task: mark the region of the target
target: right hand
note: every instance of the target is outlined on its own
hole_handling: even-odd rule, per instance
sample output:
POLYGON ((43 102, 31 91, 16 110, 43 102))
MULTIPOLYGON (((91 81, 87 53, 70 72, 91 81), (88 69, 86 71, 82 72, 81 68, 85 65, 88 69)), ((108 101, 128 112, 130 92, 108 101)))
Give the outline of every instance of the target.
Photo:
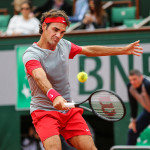
POLYGON ((137 132, 136 127, 136 121, 132 121, 131 123, 130 121, 129 128, 130 129, 132 129, 135 134, 137 132))
POLYGON ((141 42, 139 40, 135 42, 130 44, 125 47, 125 54, 129 55, 132 54, 138 56, 140 56, 143 52, 143 50, 142 52, 143 48, 138 46, 140 46, 139 42, 141 42))
POLYGON ((61 110, 68 110, 69 108, 64 105, 66 104, 63 104, 68 102, 61 96, 58 96, 54 99, 53 103, 53 107, 56 109, 61 110))

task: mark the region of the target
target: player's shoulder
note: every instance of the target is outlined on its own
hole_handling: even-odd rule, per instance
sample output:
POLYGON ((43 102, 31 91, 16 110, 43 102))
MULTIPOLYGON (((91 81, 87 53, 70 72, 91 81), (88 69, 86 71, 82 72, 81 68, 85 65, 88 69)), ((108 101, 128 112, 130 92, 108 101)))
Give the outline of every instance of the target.
POLYGON ((71 42, 67 40, 62 38, 59 42, 58 45, 61 46, 66 47, 64 46, 71 47, 71 42))
POLYGON ((38 49, 38 46, 37 48, 35 43, 33 44, 27 48, 22 57, 24 65, 25 63, 26 65, 26 62, 30 61, 28 60, 33 60, 34 59, 39 61, 40 63, 43 57, 45 57, 45 53, 44 55, 42 51, 38 49))
POLYGON ((37 43, 34 43, 28 47, 24 53, 24 55, 27 54, 36 54, 36 55, 40 53, 41 53, 40 48, 37 48, 39 47, 35 44, 37 43))
POLYGON ((34 45, 36 44, 34 43, 28 47, 25 52, 36 51, 36 49, 34 45))
POLYGON ((65 39, 63 37, 60 41, 60 43, 69 43, 71 42, 65 39))

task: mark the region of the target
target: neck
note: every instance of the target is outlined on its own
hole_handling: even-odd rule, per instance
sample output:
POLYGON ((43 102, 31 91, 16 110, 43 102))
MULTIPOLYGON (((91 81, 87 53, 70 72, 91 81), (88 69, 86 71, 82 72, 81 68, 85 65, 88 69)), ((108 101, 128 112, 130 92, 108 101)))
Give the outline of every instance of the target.
POLYGON ((27 20, 29 19, 29 16, 23 16, 24 19, 27 20))
POLYGON ((44 49, 55 50, 56 48, 57 47, 51 44, 45 39, 44 39, 41 37, 39 41, 37 43, 40 48, 44 49))

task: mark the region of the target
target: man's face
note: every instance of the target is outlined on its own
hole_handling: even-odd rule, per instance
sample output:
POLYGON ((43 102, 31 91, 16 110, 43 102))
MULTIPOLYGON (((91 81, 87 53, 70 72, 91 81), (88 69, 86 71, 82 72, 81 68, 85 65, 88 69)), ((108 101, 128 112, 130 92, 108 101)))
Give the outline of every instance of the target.
POLYGON ((52 23, 47 27, 45 23, 45 26, 43 28, 43 34, 45 37, 47 41, 45 42, 47 42, 51 45, 52 49, 55 49, 58 43, 62 37, 63 37, 66 30, 66 26, 64 24, 60 23, 52 23))
POLYGON ((65 0, 55 0, 55 5, 59 7, 63 5, 64 1, 65 0))
POLYGON ((28 17, 31 12, 31 10, 30 6, 26 3, 25 3, 21 5, 21 12, 23 16, 24 17, 28 17))
POLYGON ((131 85, 135 88, 141 87, 139 86, 142 84, 143 76, 141 75, 142 76, 134 75, 130 75, 129 78, 131 85))
POLYGON ((89 1, 89 5, 92 11, 93 10, 95 9, 94 2, 95 1, 91 0, 89 1))

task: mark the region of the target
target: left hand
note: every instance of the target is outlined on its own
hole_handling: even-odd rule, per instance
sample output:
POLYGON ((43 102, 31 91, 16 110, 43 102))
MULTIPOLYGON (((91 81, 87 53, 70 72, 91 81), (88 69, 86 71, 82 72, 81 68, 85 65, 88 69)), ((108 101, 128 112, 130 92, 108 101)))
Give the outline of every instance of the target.
POLYGON ((125 53, 129 55, 132 54, 138 56, 140 56, 143 52, 143 50, 142 52, 143 48, 138 46, 141 45, 139 43, 140 41, 139 40, 135 42, 130 44, 125 47, 126 51, 125 53))
POLYGON ((54 99, 53 103, 53 107, 58 110, 68 110, 70 109, 63 104, 68 102, 61 96, 58 96, 54 99))
POLYGON ((128 128, 129 126, 129 129, 132 129, 135 134, 137 131, 136 127, 136 123, 137 122, 133 121, 129 124, 128 128))

